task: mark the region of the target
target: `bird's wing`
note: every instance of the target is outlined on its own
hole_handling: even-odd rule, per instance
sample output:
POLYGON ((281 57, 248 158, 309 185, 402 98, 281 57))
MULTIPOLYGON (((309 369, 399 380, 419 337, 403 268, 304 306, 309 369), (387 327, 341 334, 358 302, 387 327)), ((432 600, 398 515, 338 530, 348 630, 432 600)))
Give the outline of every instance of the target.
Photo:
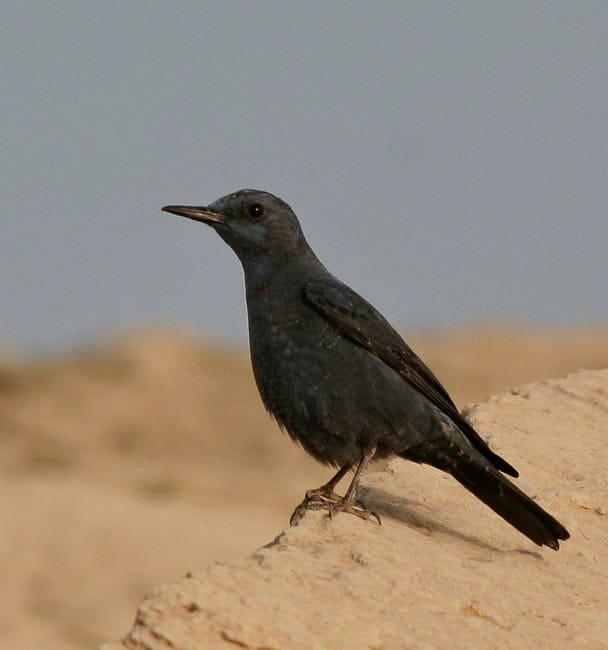
POLYGON ((350 288, 335 279, 309 282, 305 285, 303 291, 305 297, 314 307, 344 335, 363 347, 380 359, 423 395, 442 412, 453 421, 466 436, 474 447, 498 469, 512 476, 518 476, 518 472, 509 463, 493 452, 475 430, 461 415, 446 390, 432 372, 405 342, 399 334, 377 310, 350 288))

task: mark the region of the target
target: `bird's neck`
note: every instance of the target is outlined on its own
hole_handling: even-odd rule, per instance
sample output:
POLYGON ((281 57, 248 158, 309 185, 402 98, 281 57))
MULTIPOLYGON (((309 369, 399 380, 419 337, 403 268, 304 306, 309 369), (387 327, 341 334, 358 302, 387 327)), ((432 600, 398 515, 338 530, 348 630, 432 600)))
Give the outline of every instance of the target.
POLYGON ((242 261, 245 278, 245 283, 248 301, 254 296, 282 293, 287 295, 294 291, 299 292, 304 284, 312 280, 327 276, 329 272, 318 259, 304 238, 297 249, 289 252, 266 251, 242 261))

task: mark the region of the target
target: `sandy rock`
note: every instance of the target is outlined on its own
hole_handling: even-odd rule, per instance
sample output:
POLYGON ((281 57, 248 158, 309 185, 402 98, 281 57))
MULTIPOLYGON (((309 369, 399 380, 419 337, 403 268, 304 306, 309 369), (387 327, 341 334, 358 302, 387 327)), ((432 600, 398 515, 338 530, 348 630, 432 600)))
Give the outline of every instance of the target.
POLYGON ((608 644, 608 571, 604 560, 608 526, 608 451, 608 371, 579 371, 566 378, 526 385, 467 409, 467 417, 522 474, 517 483, 567 526, 572 535, 559 552, 538 548, 465 491, 453 479, 433 469, 398 460, 391 461, 386 470, 366 476, 364 501, 382 516, 383 526, 342 515, 329 519, 324 513, 308 513, 299 526, 286 530, 270 544, 241 559, 216 564, 151 592, 138 609, 134 626, 123 641, 104 645, 103 650, 145 649, 286 648, 383 648, 605 648, 608 644))

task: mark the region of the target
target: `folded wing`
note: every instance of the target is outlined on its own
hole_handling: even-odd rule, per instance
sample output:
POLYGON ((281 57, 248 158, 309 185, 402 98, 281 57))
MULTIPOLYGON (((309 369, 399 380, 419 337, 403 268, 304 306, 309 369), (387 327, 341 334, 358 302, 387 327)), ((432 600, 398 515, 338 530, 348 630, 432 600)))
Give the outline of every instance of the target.
POLYGON ((446 390, 432 372, 413 351, 396 331, 378 311, 354 291, 336 279, 328 279, 306 283, 303 290, 305 298, 344 336, 349 338, 380 359, 423 395, 452 421, 462 432, 476 449, 499 470, 514 477, 518 477, 518 472, 506 461, 492 451, 476 431, 461 415, 446 390))

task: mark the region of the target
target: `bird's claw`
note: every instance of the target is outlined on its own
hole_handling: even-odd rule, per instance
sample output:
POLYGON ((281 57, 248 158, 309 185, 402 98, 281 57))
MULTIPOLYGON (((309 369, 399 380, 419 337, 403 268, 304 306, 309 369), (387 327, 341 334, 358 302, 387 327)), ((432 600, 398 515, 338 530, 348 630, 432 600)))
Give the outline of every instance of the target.
POLYGON ((332 492, 323 491, 321 488, 307 491, 303 500, 295 509, 290 518, 290 526, 296 526, 308 510, 330 509, 331 505, 339 502, 341 497, 332 492))
POLYGON ((347 501, 346 499, 342 499, 336 503, 332 504, 328 507, 328 515, 330 519, 336 514, 343 512, 352 514, 364 520, 375 519, 380 526, 381 524, 381 518, 376 512, 369 510, 359 501, 347 501))
POLYGON ((335 515, 341 512, 352 514, 364 520, 375 519, 380 526, 381 520, 378 514, 365 508, 360 501, 355 502, 344 497, 341 497, 332 492, 328 493, 321 490, 309 490, 304 499, 296 508, 290 518, 290 526, 296 526, 308 510, 327 510, 330 520, 335 515))

